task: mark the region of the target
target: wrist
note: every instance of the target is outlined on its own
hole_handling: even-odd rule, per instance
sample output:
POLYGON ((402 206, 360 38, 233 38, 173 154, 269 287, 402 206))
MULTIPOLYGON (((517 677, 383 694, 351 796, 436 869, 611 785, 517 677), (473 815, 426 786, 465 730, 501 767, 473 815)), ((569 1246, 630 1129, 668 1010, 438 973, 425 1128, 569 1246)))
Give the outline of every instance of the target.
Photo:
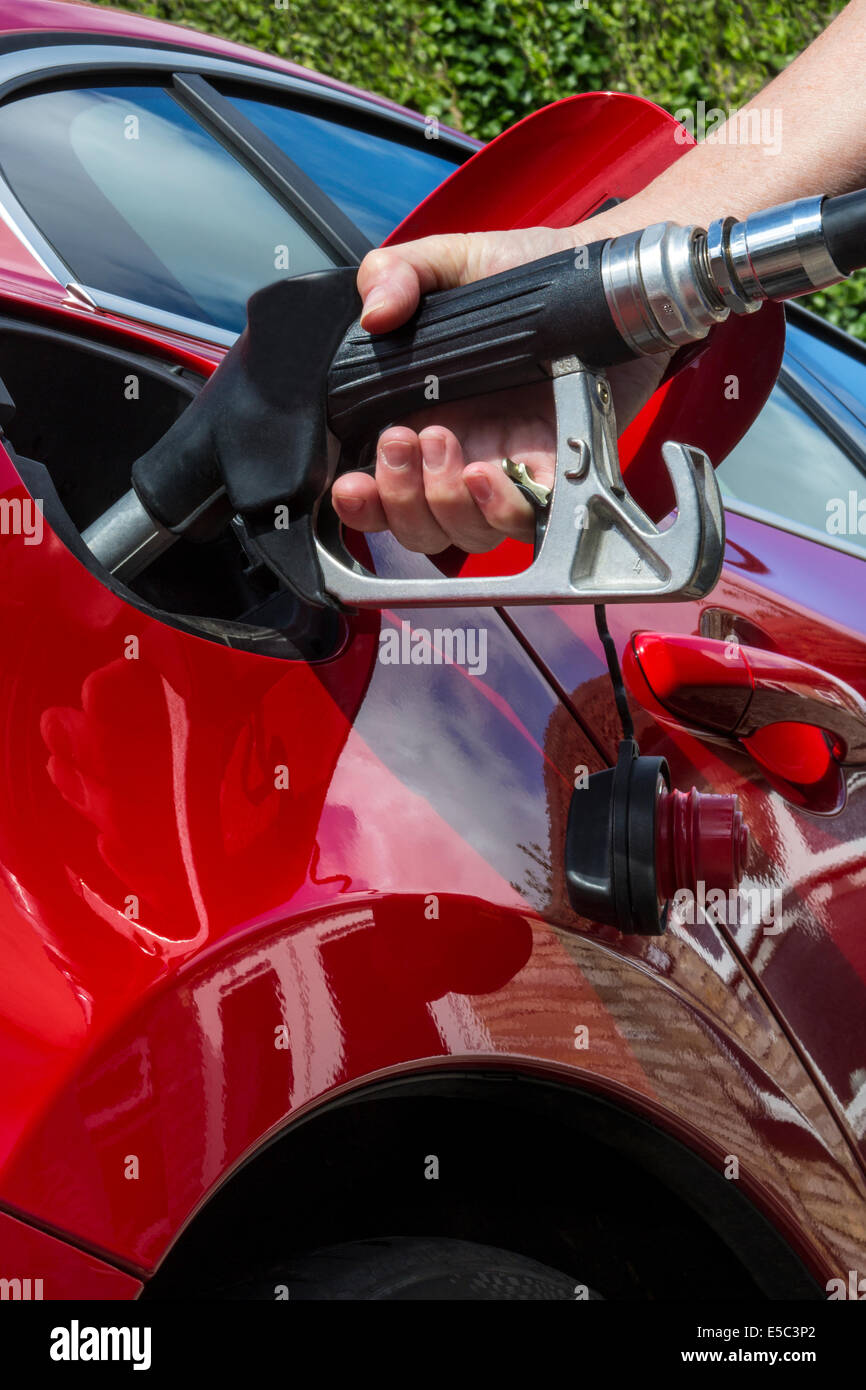
POLYGON ((696 225, 706 228, 716 217, 732 215, 740 219, 749 211, 740 206, 721 205, 717 195, 708 200, 693 191, 677 191, 662 174, 655 182, 623 202, 568 229, 573 239, 572 244, 581 245, 626 234, 657 223, 668 222, 682 226, 696 225))

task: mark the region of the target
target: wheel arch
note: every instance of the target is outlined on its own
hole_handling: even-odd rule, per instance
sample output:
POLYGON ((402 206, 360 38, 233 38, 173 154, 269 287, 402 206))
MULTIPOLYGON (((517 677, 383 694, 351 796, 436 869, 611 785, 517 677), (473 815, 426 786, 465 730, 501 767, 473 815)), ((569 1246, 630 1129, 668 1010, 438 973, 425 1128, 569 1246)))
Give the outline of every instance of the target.
POLYGON ((782 1232, 744 1189, 748 1184, 727 1180, 705 1145, 695 1145, 609 1091, 529 1069, 454 1064, 366 1082, 305 1111, 247 1157, 202 1204, 162 1259, 145 1292, 145 1298, 194 1297, 230 1282, 233 1269, 278 1266, 280 1240, 289 1251, 384 1235, 451 1235, 500 1245, 568 1272, 614 1298, 662 1297, 674 1270, 673 1297, 694 1295, 699 1277, 702 1297, 822 1298, 821 1286, 782 1232), (486 1202, 478 1200, 486 1171, 486 1202))

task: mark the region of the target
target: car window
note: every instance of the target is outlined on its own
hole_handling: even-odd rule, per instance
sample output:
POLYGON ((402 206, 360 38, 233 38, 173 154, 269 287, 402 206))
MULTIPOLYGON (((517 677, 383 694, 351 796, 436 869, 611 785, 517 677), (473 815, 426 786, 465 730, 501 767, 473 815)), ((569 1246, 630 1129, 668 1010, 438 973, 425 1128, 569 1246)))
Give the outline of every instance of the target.
POLYGON ((415 143, 403 142, 329 118, 228 92, 237 108, 329 195, 333 202, 377 245, 462 162, 458 154, 444 155, 434 139, 425 140, 425 128, 419 125, 415 143))
POLYGON ((852 524, 850 496, 863 497, 865 477, 856 464, 807 411, 778 383, 752 427, 716 471, 724 501, 735 509, 738 501, 828 538, 866 549, 866 535, 858 531, 856 513, 852 524))
POLYGON ((246 300, 252 292, 284 275, 298 275, 330 266, 334 260, 305 227, 279 204, 259 182, 166 91, 156 87, 109 87, 43 92, 0 106, 0 167, 14 194, 80 283, 88 287, 237 332, 244 328, 246 300))
POLYGON ((863 345, 840 331, 837 338, 828 325, 814 319, 813 314, 793 301, 786 306, 786 356, 790 353, 797 363, 817 378, 859 421, 863 421, 866 410, 866 356, 863 345))

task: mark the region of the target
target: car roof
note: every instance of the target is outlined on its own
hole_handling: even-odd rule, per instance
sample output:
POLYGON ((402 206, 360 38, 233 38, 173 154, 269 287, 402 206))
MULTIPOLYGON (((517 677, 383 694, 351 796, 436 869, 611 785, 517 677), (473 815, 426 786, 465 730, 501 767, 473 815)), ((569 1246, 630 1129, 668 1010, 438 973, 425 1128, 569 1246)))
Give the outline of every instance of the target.
MULTIPOLYGON (((190 55, 191 60, 178 66, 231 64, 237 74, 241 65, 254 80, 257 72, 265 83, 285 83, 313 97, 317 87, 324 100, 366 110, 372 118, 424 130, 424 118, 405 107, 272 55, 182 26, 101 6, 58 0, 0 0, 0 81, 9 66, 4 90, 11 92, 43 79, 52 69, 55 52, 62 72, 77 73, 100 65, 100 58, 115 61, 129 49, 174 62, 173 54, 190 55)), ((136 330, 125 315, 100 314, 98 325, 93 320, 94 303, 44 258, 43 238, 30 229, 22 209, 0 205, 0 297, 7 308, 26 305, 93 331, 136 330)), ((193 354, 198 364, 202 354, 212 366, 225 350, 182 329, 173 331, 152 323, 148 316, 139 327, 152 348, 193 354)), ((479 143, 443 126, 439 133, 469 155, 479 143)))
MULTIPOLYGON (((380 109, 408 116, 423 125, 424 117, 400 104, 261 50, 198 31, 191 27, 78 0, 0 0, 0 50, 73 40, 97 42, 112 40, 219 56, 305 79, 342 92, 358 96, 380 109)), ((466 140, 458 131, 440 125, 441 130, 466 140)))

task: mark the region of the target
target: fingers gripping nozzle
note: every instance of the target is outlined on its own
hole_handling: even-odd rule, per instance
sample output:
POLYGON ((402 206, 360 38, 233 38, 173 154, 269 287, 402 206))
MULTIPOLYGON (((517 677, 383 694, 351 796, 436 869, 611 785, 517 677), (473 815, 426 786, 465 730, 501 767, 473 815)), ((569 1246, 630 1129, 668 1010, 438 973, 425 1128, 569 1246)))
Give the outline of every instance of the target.
POLYGON ((547 507, 538 513, 535 554, 531 565, 517 574, 491 577, 386 579, 371 575, 340 547, 336 535, 327 546, 318 541, 318 554, 326 589, 348 607, 364 609, 400 602, 416 606, 459 605, 519 605, 568 602, 609 603, 699 597, 709 592, 720 574, 724 545, 724 512, 713 468, 703 451, 671 442, 662 451, 676 499, 677 518, 663 530, 650 519, 628 492, 620 470, 612 396, 606 376, 572 356, 551 363, 557 422, 557 447, 554 483, 547 507))
POLYGON ((624 489, 616 458, 615 436, 603 419, 604 369, 642 355, 663 352, 702 338, 726 317, 835 283, 866 260, 866 191, 838 198, 806 198, 736 220, 720 218, 708 228, 660 223, 626 235, 563 251, 472 284, 425 295, 407 325, 375 338, 360 328, 354 268, 346 267, 278 282, 251 297, 246 330, 199 397, 162 440, 133 466, 133 489, 88 529, 85 539, 100 562, 120 577, 129 579, 178 537, 201 538, 232 520, 247 547, 308 603, 367 607, 383 603, 452 604, 621 601, 705 594, 718 572, 723 537, 719 499, 704 454, 670 443, 663 452, 677 496, 678 519, 662 532, 649 521, 624 489), (494 580, 377 580, 347 556, 325 496, 337 472, 355 466, 360 448, 373 442, 379 430, 430 403, 424 387, 433 378, 440 403, 537 382, 554 376, 559 440, 553 496, 537 517, 535 561, 520 575, 494 580), (327 529, 335 544, 322 544, 327 529))

